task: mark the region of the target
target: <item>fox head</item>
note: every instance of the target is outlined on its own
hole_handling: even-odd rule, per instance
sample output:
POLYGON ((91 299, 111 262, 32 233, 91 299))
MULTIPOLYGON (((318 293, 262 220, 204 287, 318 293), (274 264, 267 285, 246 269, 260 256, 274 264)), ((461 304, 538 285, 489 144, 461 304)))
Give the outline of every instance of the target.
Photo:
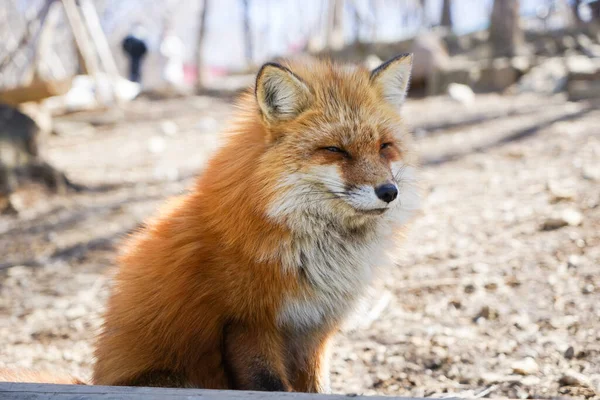
POLYGON ((314 222, 334 226, 356 227, 377 221, 404 222, 417 207, 418 197, 415 181, 415 158, 411 136, 405 128, 399 113, 407 93, 412 65, 412 55, 401 55, 386 62, 373 71, 357 66, 337 65, 331 62, 305 60, 293 62, 265 64, 258 73, 254 92, 267 147, 260 160, 261 176, 272 177, 264 181, 268 196, 268 216, 301 229, 314 222))

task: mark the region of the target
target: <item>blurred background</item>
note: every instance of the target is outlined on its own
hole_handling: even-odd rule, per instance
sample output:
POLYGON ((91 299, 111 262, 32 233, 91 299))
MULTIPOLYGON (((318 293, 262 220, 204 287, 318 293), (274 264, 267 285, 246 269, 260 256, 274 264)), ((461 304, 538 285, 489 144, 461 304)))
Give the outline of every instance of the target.
POLYGON ((141 224, 167 197, 184 192, 220 143, 219 136, 233 112, 235 95, 252 84, 260 64, 275 57, 307 54, 374 67, 397 54, 411 52, 416 56, 410 95, 402 113, 417 140, 422 162, 422 180, 426 193, 422 213, 414 222, 398 265, 377 284, 339 336, 331 369, 334 392, 442 397, 592 398, 600 396, 600 37, 600 1, 590 0, 63 0, 1 0, 0 17, 0 366, 67 371, 87 379, 91 370, 93 338, 99 327, 120 240, 141 224))

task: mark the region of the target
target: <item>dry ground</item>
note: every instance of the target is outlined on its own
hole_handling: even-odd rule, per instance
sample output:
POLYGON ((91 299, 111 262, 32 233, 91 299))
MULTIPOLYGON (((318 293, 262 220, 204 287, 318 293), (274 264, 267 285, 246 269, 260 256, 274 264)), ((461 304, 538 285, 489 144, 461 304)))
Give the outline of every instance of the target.
MULTIPOLYGON (((359 315, 339 336, 332 364, 332 380, 334 392, 422 396, 507 397, 517 398, 569 396, 592 397, 600 393, 600 110, 589 103, 567 103, 562 97, 480 95, 473 106, 467 107, 443 98, 410 101, 403 111, 416 133, 423 156, 423 178, 427 193, 422 214, 415 220, 399 265, 387 273, 359 315), (542 224, 567 209, 571 210, 571 225, 545 231, 542 224)), ((100 324, 117 242, 154 210, 165 197, 184 191, 219 142, 216 133, 232 110, 228 103, 214 98, 197 97, 156 102, 141 99, 127 106, 124 121, 94 127, 83 117, 60 121, 61 136, 48 138, 47 157, 76 181, 90 186, 93 190, 66 196, 52 196, 33 186, 22 190, 14 197, 22 212, 17 216, 0 216, 0 365, 65 371, 89 377, 93 337, 100 324)))

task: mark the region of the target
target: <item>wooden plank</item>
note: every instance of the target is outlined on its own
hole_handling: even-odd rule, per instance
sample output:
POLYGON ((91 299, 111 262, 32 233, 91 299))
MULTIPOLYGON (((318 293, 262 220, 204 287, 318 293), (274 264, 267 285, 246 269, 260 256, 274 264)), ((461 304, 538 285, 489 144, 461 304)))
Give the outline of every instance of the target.
POLYGON ((70 78, 54 81, 34 81, 23 87, 18 87, 5 90, 0 90, 0 102, 12 105, 16 105, 27 102, 37 102, 53 96, 62 95, 68 92, 71 87, 72 81, 70 78))
POLYGON ((62 0, 62 2, 65 12, 76 42, 77 48, 84 62, 84 68, 86 73, 95 77, 99 71, 99 67, 94 49, 85 26, 83 19, 80 13, 75 0, 62 0))
POLYGON ((332 395, 297 393, 230 391, 195 389, 180 389, 133 387, 66 385, 20 383, 0 383, 0 399, 7 400, 79 400, 83 399, 114 400, 122 399, 131 400, 181 400, 185 399, 220 400, 230 399, 237 400, 257 400, 261 399, 270 400, 280 399, 289 400, 417 400, 404 397, 345 395, 332 395))

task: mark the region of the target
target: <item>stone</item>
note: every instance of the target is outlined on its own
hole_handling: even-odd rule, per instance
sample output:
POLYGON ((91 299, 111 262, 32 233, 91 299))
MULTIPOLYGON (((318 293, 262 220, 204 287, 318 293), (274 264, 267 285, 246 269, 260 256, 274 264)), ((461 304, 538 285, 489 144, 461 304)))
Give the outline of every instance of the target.
POLYGON ((374 54, 369 54, 366 58, 364 62, 364 65, 367 69, 372 70, 380 66, 383 62, 378 56, 374 54))
POLYGON ((567 370, 561 377, 558 382, 560 386, 567 386, 586 387, 590 387, 590 382, 588 378, 584 375, 573 370, 567 370))
POLYGON ((474 317, 474 321, 481 319, 493 320, 497 319, 499 315, 497 310, 486 305, 487 306, 483 306, 476 316, 474 317))
POLYGON ((536 361, 531 357, 526 357, 525 359, 514 362, 511 366, 514 373, 522 375, 533 375, 539 371, 539 367, 536 361))
POLYGON ((570 81, 567 87, 568 99, 571 101, 575 101, 595 99, 600 98, 600 80, 593 81, 583 80, 577 80, 575 81, 570 81))
POLYGON ((427 33, 429 34, 418 35, 413 42, 410 48, 410 52, 413 53, 413 65, 412 80, 415 82, 426 82, 427 87, 434 71, 444 69, 450 63, 450 58, 445 45, 440 36, 434 33, 427 33))
POLYGON ((520 383, 525 386, 535 386, 539 384, 541 380, 536 376, 530 375, 525 377, 520 381, 520 383))
POLYGON ((174 122, 170 120, 162 120, 160 124, 160 129, 163 134, 167 136, 175 136, 178 132, 179 129, 177 124, 174 122))
POLYGON ((498 58, 493 60, 491 64, 481 69, 481 76, 476 86, 482 90, 502 91, 515 83, 518 79, 518 72, 512 65, 511 61, 506 58, 498 58))
POLYGON ((553 230, 561 228, 567 226, 576 226, 580 225, 583 221, 583 215, 578 211, 574 209, 565 209, 563 212, 556 216, 550 217, 545 220, 542 225, 542 230, 553 230))
POLYGON ((565 352, 564 355, 565 358, 569 360, 574 358, 575 353, 574 348, 573 346, 569 346, 565 352))
POLYGON ((576 36, 576 40, 579 50, 589 57, 600 57, 600 48, 593 42, 591 38, 582 33, 576 36))
POLYGON ((524 56, 516 56, 511 59, 511 66, 521 75, 522 75, 528 72, 531 68, 531 63, 528 57, 524 56))
POLYGON ((475 99, 475 95, 472 89, 468 86, 463 84, 457 83, 450 83, 447 89, 448 95, 455 101, 464 105, 469 105, 473 103, 475 99))
POLYGON ((445 65, 441 68, 436 69, 432 74, 431 78, 427 85, 427 95, 438 95, 446 92, 450 84, 454 83, 463 84, 471 87, 479 80, 480 74, 479 65, 475 62, 467 59, 455 58, 450 63, 445 65))
POLYGON ((560 39, 560 45, 562 46, 563 50, 572 49, 576 48, 577 44, 576 40, 571 36, 565 35, 560 39))
POLYGON ((582 170, 582 176, 584 179, 596 182, 600 181, 600 166, 584 166, 582 170))
POLYGON ((552 203, 556 203, 564 201, 572 201, 577 197, 574 191, 568 188, 559 186, 550 182, 548 185, 548 189, 550 193, 551 199, 550 199, 552 203))
POLYGON ((568 225, 572 226, 576 226, 580 225, 583 221, 583 215, 578 211, 574 209, 565 209, 561 214, 562 219, 567 222, 568 225))
POLYGON ((528 73, 523 76, 519 81, 516 88, 517 92, 523 93, 530 92, 544 94, 553 94, 561 91, 566 87, 568 75, 567 70, 562 58, 557 57, 553 57, 547 59, 531 69, 528 73))
POLYGON ((574 55, 566 58, 565 62, 567 69, 568 73, 569 81, 576 80, 592 80, 600 78, 600 70, 594 61, 593 61, 588 57, 580 55, 574 55))
POLYGON ((161 153, 165 150, 166 146, 166 142, 165 139, 159 136, 154 136, 149 139, 148 144, 148 150, 152 153, 156 154, 161 153))

